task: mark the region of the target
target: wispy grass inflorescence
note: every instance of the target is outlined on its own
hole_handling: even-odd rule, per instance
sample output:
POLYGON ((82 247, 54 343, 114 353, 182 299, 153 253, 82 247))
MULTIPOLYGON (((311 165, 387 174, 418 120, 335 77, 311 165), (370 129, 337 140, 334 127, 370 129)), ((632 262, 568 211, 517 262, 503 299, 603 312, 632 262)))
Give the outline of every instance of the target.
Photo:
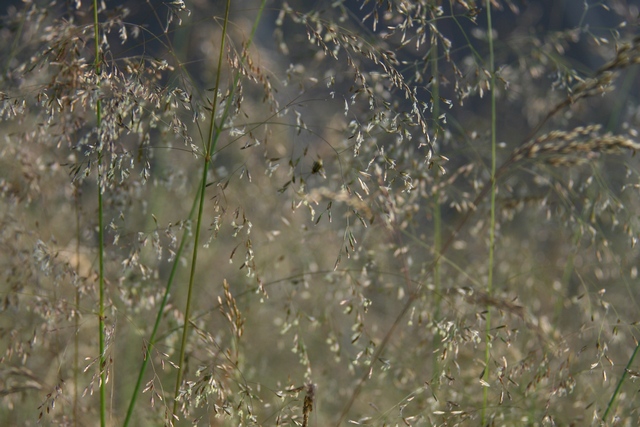
POLYGON ((615 135, 610 132, 602 133, 602 126, 598 124, 581 127, 577 127, 570 131, 556 130, 543 135, 527 143, 513 154, 513 161, 516 162, 525 159, 557 166, 569 166, 593 160, 602 154, 620 153, 623 149, 635 151, 640 150, 640 143, 621 135, 615 135))
POLYGON ((139 2, 24 1, 2 7, 0 30, 0 425, 146 425, 278 426, 363 425, 617 425, 636 419, 637 335, 640 186, 638 80, 640 53, 636 11, 630 2, 576 2, 575 7, 504 0, 426 1, 269 1, 264 0, 139 2))

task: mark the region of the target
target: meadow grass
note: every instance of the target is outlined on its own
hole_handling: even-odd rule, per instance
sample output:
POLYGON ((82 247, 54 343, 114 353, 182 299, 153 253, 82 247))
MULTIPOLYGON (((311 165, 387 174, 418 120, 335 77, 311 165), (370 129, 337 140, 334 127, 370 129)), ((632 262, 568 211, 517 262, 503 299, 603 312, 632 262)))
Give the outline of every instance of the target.
POLYGON ((2 309, 0 313, 0 419, 6 425, 200 425, 633 425, 638 417, 635 397, 638 295, 638 134, 637 75, 640 52, 636 9, 613 1, 582 5, 557 28, 558 4, 519 4, 513 1, 319 2, 228 1, 224 4, 181 2, 27 3, 7 9, 0 24, 2 144, 0 150, 2 309))

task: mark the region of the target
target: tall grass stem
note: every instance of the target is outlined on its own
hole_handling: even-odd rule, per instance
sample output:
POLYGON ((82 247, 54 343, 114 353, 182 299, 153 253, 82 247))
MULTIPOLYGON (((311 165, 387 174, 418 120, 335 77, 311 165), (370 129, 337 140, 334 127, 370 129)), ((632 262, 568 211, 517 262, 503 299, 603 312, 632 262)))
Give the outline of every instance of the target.
POLYGON ((220 43, 220 48, 214 90, 214 94, 211 109, 211 118, 209 132, 206 146, 202 171, 198 212, 194 240, 194 244, 188 288, 186 305, 184 315, 184 322, 182 334, 178 364, 178 369, 174 393, 174 400, 172 414, 174 418, 177 416, 178 408, 178 399, 184 371, 184 364, 188 334, 188 327, 190 319, 190 313, 195 277, 199 245, 199 238, 203 217, 205 197, 206 183, 211 157, 215 148, 214 141, 214 133, 220 132, 215 123, 218 99, 218 95, 220 88, 220 79, 222 71, 226 37, 231 1, 227 0, 220 43))
MULTIPOLYGON (((491 0, 486 0, 485 6, 487 11, 487 29, 489 52, 490 91, 491 113, 491 163, 490 214, 488 276, 487 283, 487 292, 488 298, 491 298, 493 291, 493 282, 496 228, 496 170, 497 166, 496 139, 496 83, 494 57, 493 34, 491 7, 491 0)), ((486 323, 485 330, 485 354, 483 378, 483 403, 481 415, 481 422, 483 426, 487 424, 487 413, 489 393, 491 342, 491 306, 487 305, 485 319, 486 323)))
MULTIPOLYGON (((104 238, 102 180, 102 166, 103 150, 100 131, 102 119, 102 110, 99 92, 96 102, 96 121, 98 156, 97 197, 98 197, 98 229, 99 245, 98 249, 99 267, 99 306, 98 310, 99 342, 99 373, 100 423, 101 427, 106 426, 106 387, 105 322, 105 312, 104 308, 105 302, 104 259, 104 238)), ((101 62, 99 32, 98 1, 94 0, 93 5, 94 32, 95 46, 95 60, 94 67, 96 78, 96 85, 100 86, 101 62)))

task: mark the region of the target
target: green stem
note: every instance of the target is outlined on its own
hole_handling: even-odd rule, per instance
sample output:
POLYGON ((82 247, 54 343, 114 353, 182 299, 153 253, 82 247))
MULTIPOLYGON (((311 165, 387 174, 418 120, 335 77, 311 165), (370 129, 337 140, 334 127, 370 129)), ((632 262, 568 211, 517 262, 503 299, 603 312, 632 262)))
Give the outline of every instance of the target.
POLYGON ((216 80, 214 88, 214 95, 211 110, 211 118, 202 172, 199 200, 199 206, 194 241, 194 248, 192 258, 184 320, 178 365, 178 370, 174 392, 174 401, 172 413, 175 418, 178 410, 178 398, 183 374, 189 322, 191 306, 199 246, 199 238, 203 215, 206 185, 206 180, 211 159, 216 144, 213 142, 218 140, 214 135, 218 133, 215 121, 216 110, 220 85, 220 80, 224 56, 225 45, 231 0, 227 0, 221 38, 217 72, 216 73, 216 80))
MULTIPOLYGON (((75 296, 74 331, 74 353, 73 386, 74 390, 73 405, 73 422, 74 426, 78 426, 78 419, 79 373, 80 369, 79 356, 79 339, 80 317, 80 288, 78 283, 76 283, 75 296)), ((79 277, 81 268, 80 257, 80 240, 81 236, 80 225, 80 190, 78 185, 74 185, 74 193, 76 217, 76 246, 75 250, 76 254, 76 264, 75 262, 76 273, 79 277)))
MULTIPOLYGON (((106 372, 105 341, 104 302, 105 298, 104 273, 104 237, 103 214, 102 185, 102 166, 103 148, 100 139, 100 130, 102 117, 101 102, 98 93, 98 98, 96 102, 96 124, 98 135, 98 176, 97 180, 98 200, 98 225, 99 247, 98 251, 99 257, 99 306, 98 310, 99 328, 99 373, 100 379, 99 383, 100 405, 100 423, 101 427, 106 426, 106 372)), ((100 56, 99 28, 98 13, 98 0, 93 0, 93 7, 95 50, 95 73, 98 78, 97 84, 99 87, 99 77, 101 73, 100 56)))
MULTIPOLYGON (((491 181, 490 196, 491 200, 490 227, 489 258, 487 290, 488 297, 491 298, 493 289, 494 253, 495 249, 496 213, 496 172, 497 168, 496 149, 496 99, 494 53, 492 31, 491 0, 486 0, 488 40, 489 46, 490 90, 491 104, 491 181)), ((490 354, 491 344, 491 315, 490 306, 487 304, 486 313, 485 342, 485 359, 483 377, 485 384, 483 391, 483 402, 481 416, 481 425, 487 425, 488 390, 490 354)))
POLYGON ((633 353, 630 358, 625 368, 621 377, 616 386, 616 388, 601 419, 606 425, 606 418, 608 417, 609 413, 613 407, 615 401, 627 376, 628 371, 631 367, 635 358, 638 353, 640 349, 640 343, 638 343, 635 348, 633 353))
MULTIPOLYGON (((127 427, 131 419, 142 383, 152 348, 156 342, 156 338, 164 309, 168 301, 168 298, 182 254, 186 245, 188 235, 184 234, 176 254, 165 290, 148 343, 145 347, 145 354, 143 360, 129 405, 123 426, 127 427)), ((237 72, 234 81, 233 87, 221 119, 221 124, 225 121, 229 114, 232 105, 233 93, 241 76, 240 72, 237 72)), ((263 11, 266 4, 266 0, 262 1, 247 44, 247 48, 251 45, 254 36, 263 11)), ((203 188, 199 187, 188 217, 190 221, 193 216, 203 188)), ((213 145, 215 147, 219 133, 215 133, 213 145)), ((206 182, 201 180, 200 185, 203 186, 206 182)))
MULTIPOLYGON (((431 56, 430 60, 432 73, 433 77, 432 86, 433 117, 437 119, 440 115, 439 75, 438 60, 438 48, 437 39, 434 33, 432 37, 431 56)), ((435 258, 439 257, 442 246, 442 220, 439 190, 436 190, 433 195, 434 235, 434 240, 435 258)), ((440 263, 438 262, 434 265, 433 276, 436 297, 434 315, 433 319, 434 323, 439 321, 441 305, 441 278, 440 263)), ((433 379, 439 378, 438 356, 434 352, 433 359, 433 379)), ((438 336, 433 339, 435 348, 443 343, 438 336)), ((436 124, 434 137, 437 137, 439 130, 439 124, 436 124)), ((438 24, 434 22, 434 27, 438 24)), ((439 174, 435 179, 439 179, 439 174)))
MULTIPOLYGON (((137 397, 140 390, 152 348, 156 342, 156 337, 160 324, 169 296, 171 288, 175 278, 180 260, 188 239, 188 230, 185 230, 175 256, 172 267, 161 303, 157 313, 154 325, 148 343, 145 347, 145 352, 142 364, 139 371, 138 376, 123 425, 125 427, 129 425, 137 401, 137 397)), ((190 220, 193 216, 198 198, 195 198, 188 217, 190 220)), ((198 194, 201 192, 198 189, 198 194)))

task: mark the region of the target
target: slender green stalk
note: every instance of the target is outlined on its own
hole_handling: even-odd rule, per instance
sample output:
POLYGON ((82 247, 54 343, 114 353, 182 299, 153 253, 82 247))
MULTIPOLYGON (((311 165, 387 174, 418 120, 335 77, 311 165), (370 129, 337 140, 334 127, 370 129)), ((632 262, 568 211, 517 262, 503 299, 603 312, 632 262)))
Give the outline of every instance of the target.
MULTIPOLYGON (((437 38, 433 34, 432 41, 430 62, 433 77, 432 86, 433 117, 440 117, 440 105, 438 55, 438 47, 437 38)), ((439 190, 436 190, 433 196, 434 236, 434 244, 435 256, 439 257, 442 246, 442 220, 439 190)), ((433 276, 436 300, 433 321, 438 322, 440 316, 441 302, 441 278, 440 263, 438 262, 434 265, 433 276)), ((439 378, 438 356, 434 353, 433 358, 433 379, 439 378)), ((437 335, 434 339, 434 347, 439 346, 442 342, 437 335)), ((435 126, 435 137, 439 132, 439 127, 435 126)), ((433 25, 434 27, 438 24, 434 21, 433 25)), ((435 179, 438 179, 438 174, 435 179)))
MULTIPOLYGON (((131 420, 137 399, 138 394, 142 385, 143 377, 149 360, 152 347, 155 345, 157 332, 166 306, 172 285, 173 284, 180 260, 188 239, 188 230, 185 230, 175 256, 171 271, 168 279, 163 298, 159 307, 153 328, 148 343, 145 347, 145 352, 142 364, 139 371, 137 380, 129 404, 125 419, 123 425, 124 427, 128 426, 131 420)), ((195 198, 188 217, 192 218, 199 198, 195 198)), ((199 188, 198 194, 201 192, 199 188)))
MULTIPOLYGON (((80 317, 79 313, 80 303, 80 292, 79 285, 76 283, 75 296, 74 331, 74 354, 73 358, 74 362, 73 377, 73 387, 74 391, 73 404, 73 424, 77 426, 78 424, 78 397, 79 395, 78 384, 80 368, 79 359, 79 339, 80 317)), ((79 185, 74 185, 74 193, 76 217, 76 245, 75 249, 76 255, 76 261, 75 265, 76 271, 79 274, 81 266, 80 261, 80 240, 81 236, 80 227, 80 202, 79 185)))
MULTIPOLYGON (((491 175, 490 202, 491 206, 490 221, 489 263, 488 268, 487 294, 490 299, 493 289, 494 253, 495 248, 496 212, 496 172, 497 168, 496 151, 496 99, 495 76, 494 53, 492 30, 491 7, 491 0, 486 0, 487 18, 487 28, 489 48, 490 89, 491 111, 491 175)), ((490 352, 491 348, 491 308, 487 304, 486 315, 485 342, 485 359, 483 376, 483 380, 486 384, 483 390, 483 402, 481 414, 481 424, 486 426, 487 420, 488 392, 490 352)))
POLYGON ((615 401, 620 392, 622 386, 627 376, 628 371, 631 367, 636 356, 640 350, 640 343, 638 343, 635 348, 617 384, 613 394, 601 419, 606 426, 606 419, 610 412, 613 407, 615 401))
MULTIPOLYGON (((127 427, 130 423, 146 369, 152 348, 156 342, 156 338, 164 309, 166 306, 171 288, 174 281, 178 266, 189 236, 185 233, 177 250, 176 254, 165 290, 148 343, 145 347, 145 354, 143 360, 129 405, 123 426, 127 427)), ((221 122, 223 123, 228 116, 232 105, 233 93, 241 76, 240 72, 237 72, 234 81, 233 87, 231 88, 232 94, 230 95, 222 115, 221 122)), ((256 18, 247 44, 247 49, 251 44, 261 18, 262 13, 266 4, 266 0, 263 0, 260 7, 256 18)), ((188 218, 193 218, 197 204, 200 199, 203 184, 205 186, 205 181, 201 180, 197 195, 194 199, 188 218)), ((215 133, 213 147, 216 144, 219 133, 215 133)))
MULTIPOLYGON (((102 185, 102 166, 103 148, 100 139, 100 130, 102 117, 101 102, 98 95, 96 103, 96 127, 98 131, 98 176, 97 180, 98 202, 98 225, 99 247, 98 251, 99 259, 99 306, 98 310, 99 328, 99 373, 100 379, 99 383, 100 397, 100 423, 101 427, 106 426, 106 373, 105 340, 104 303, 105 299, 104 278, 104 237, 103 214, 102 185)), ((97 77, 101 74, 99 32, 98 9, 98 0, 93 0, 93 7, 95 50, 95 73, 97 77)), ((99 86, 99 79, 97 83, 99 86)))
POLYGON ((199 238, 202 221, 204 206, 206 185, 205 185, 212 154, 215 148, 214 140, 214 136, 218 131, 215 121, 216 110, 220 85, 220 79, 224 56, 225 45, 231 0, 227 0, 220 44, 219 58, 218 60, 213 100, 211 108, 211 118, 207 142, 205 151, 200 190, 198 214, 197 219, 194 240, 194 245, 185 311, 182 335, 174 395, 174 401, 172 413, 174 417, 177 415, 178 405, 178 399, 183 373, 191 306, 199 245, 199 238))
MULTIPOLYGON (((100 193, 98 197, 99 237, 99 310, 98 314, 99 318, 99 364, 100 374, 100 415, 101 427, 106 425, 105 417, 106 413, 106 379, 105 370, 106 366, 105 347, 105 341, 104 302, 105 298, 104 285, 104 242, 103 219, 103 205, 102 196, 100 193)), ((101 172, 98 173, 98 192, 101 193, 101 172)), ((98 117, 102 114, 98 101, 98 117)), ((98 169, 101 170, 101 160, 98 164, 98 169)))

